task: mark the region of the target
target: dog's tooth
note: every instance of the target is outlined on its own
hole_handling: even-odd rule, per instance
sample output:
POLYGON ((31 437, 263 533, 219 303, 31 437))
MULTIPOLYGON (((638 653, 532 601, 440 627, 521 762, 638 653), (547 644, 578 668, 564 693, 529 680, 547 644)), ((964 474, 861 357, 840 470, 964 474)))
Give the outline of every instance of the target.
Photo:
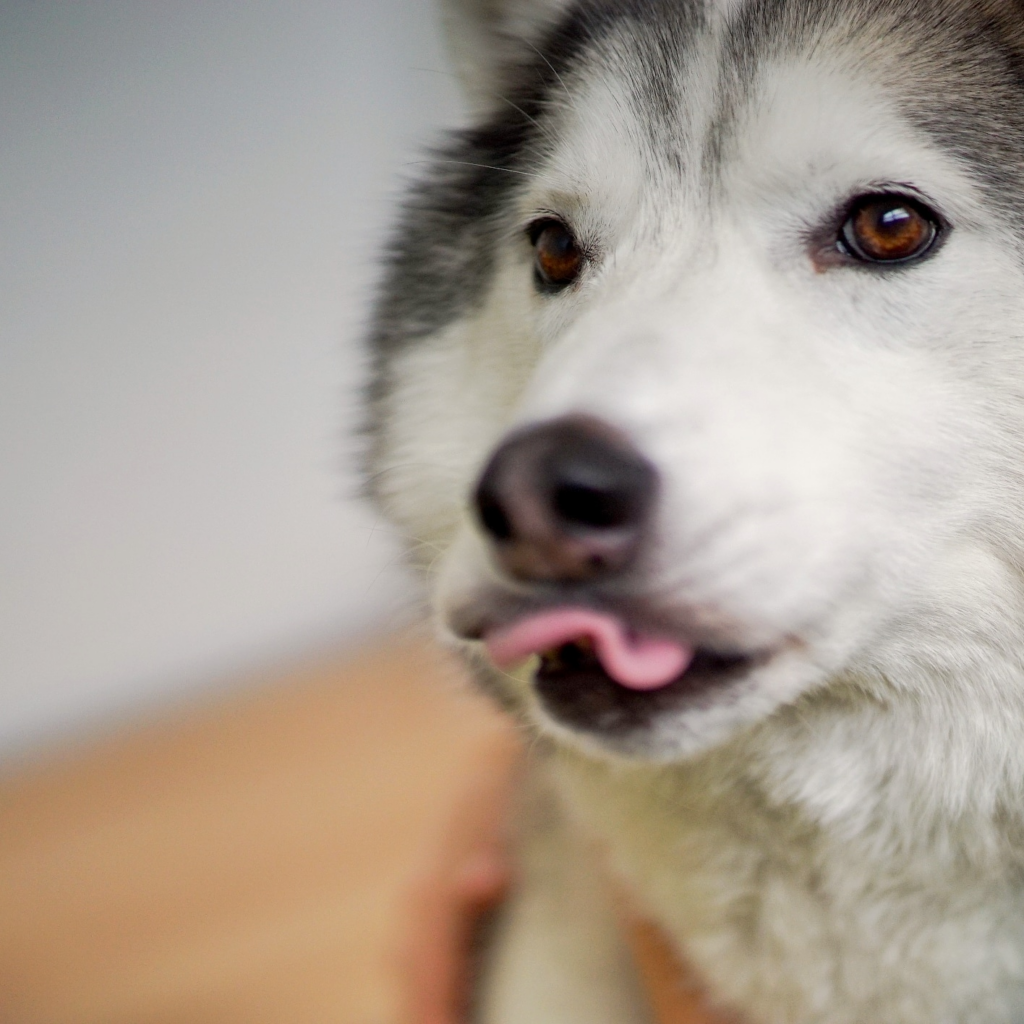
POLYGON ((560 655, 560 648, 553 648, 540 653, 541 667, 547 670, 556 670, 562 667, 562 661, 560 655))

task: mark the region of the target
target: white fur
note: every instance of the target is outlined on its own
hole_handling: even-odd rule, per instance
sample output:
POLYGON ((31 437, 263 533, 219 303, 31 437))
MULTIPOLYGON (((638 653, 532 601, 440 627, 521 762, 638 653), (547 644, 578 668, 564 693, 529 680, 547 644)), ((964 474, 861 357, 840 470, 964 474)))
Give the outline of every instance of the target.
POLYGON ((1005 229, 963 167, 903 119, 884 82, 846 53, 793 58, 767 66, 730 139, 713 189, 701 175, 700 149, 715 106, 714 46, 686 65, 683 173, 677 177, 639 137, 612 51, 571 91, 550 157, 522 195, 513 219, 524 225, 541 210, 569 211, 602 252, 578 288, 554 298, 533 294, 528 247, 512 232, 483 309, 402 355, 389 401, 384 494, 392 515, 439 560, 440 619, 479 599, 496 580, 486 549, 464 509, 474 479, 494 444, 512 426, 574 411, 593 413, 625 430, 659 469, 664 483, 654 590, 742 648, 779 651, 735 700, 663 721, 645 756, 628 763, 549 720, 522 685, 517 696, 560 745, 556 783, 573 811, 611 849, 614 865, 722 1001, 755 1022, 1007 1022, 1024 1018, 1024 481, 1024 279, 1005 229), (886 276, 811 263, 804 234, 836 203, 880 183, 910 183, 955 225, 941 253, 911 270, 886 276))

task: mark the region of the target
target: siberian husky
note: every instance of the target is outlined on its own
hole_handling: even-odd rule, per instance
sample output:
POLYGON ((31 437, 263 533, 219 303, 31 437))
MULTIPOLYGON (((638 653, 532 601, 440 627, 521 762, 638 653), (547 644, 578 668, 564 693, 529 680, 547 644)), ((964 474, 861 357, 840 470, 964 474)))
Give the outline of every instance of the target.
POLYGON ((1006 0, 451 0, 447 15, 475 121, 441 147, 409 196, 392 246, 373 331, 371 489, 430 576, 440 628, 534 739, 534 782, 520 854, 523 879, 494 936, 477 1003, 484 1024, 621 1024, 645 1019, 607 891, 621 885, 666 932, 716 1003, 751 1024, 920 1024, 1024 1021, 1024 2, 1006 0))

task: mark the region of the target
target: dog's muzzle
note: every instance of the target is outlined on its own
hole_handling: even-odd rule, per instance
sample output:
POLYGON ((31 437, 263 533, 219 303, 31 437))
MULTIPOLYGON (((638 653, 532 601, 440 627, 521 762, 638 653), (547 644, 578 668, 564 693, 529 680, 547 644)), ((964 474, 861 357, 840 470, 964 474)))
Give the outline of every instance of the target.
POLYGON ((550 718, 575 731, 599 735, 609 742, 629 746, 658 720, 703 705, 744 677, 758 659, 745 651, 721 644, 682 623, 672 626, 647 593, 647 561, 656 525, 660 484, 658 471, 621 432, 597 418, 575 414, 528 427, 510 435, 496 450, 480 478, 474 497, 476 516, 500 579, 453 612, 451 623, 457 636, 482 641, 490 659, 499 669, 511 670, 535 658, 531 673, 534 694, 550 718))

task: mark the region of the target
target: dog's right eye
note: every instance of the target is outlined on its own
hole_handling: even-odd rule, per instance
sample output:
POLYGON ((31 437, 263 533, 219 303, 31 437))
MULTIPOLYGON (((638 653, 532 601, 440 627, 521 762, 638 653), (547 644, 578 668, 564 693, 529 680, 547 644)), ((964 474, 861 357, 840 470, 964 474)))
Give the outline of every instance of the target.
POLYGON ((535 276, 539 289, 549 292, 559 291, 575 281, 583 269, 584 254, 576 239, 568 227, 560 221, 551 217, 531 223, 528 234, 535 251, 535 276))

